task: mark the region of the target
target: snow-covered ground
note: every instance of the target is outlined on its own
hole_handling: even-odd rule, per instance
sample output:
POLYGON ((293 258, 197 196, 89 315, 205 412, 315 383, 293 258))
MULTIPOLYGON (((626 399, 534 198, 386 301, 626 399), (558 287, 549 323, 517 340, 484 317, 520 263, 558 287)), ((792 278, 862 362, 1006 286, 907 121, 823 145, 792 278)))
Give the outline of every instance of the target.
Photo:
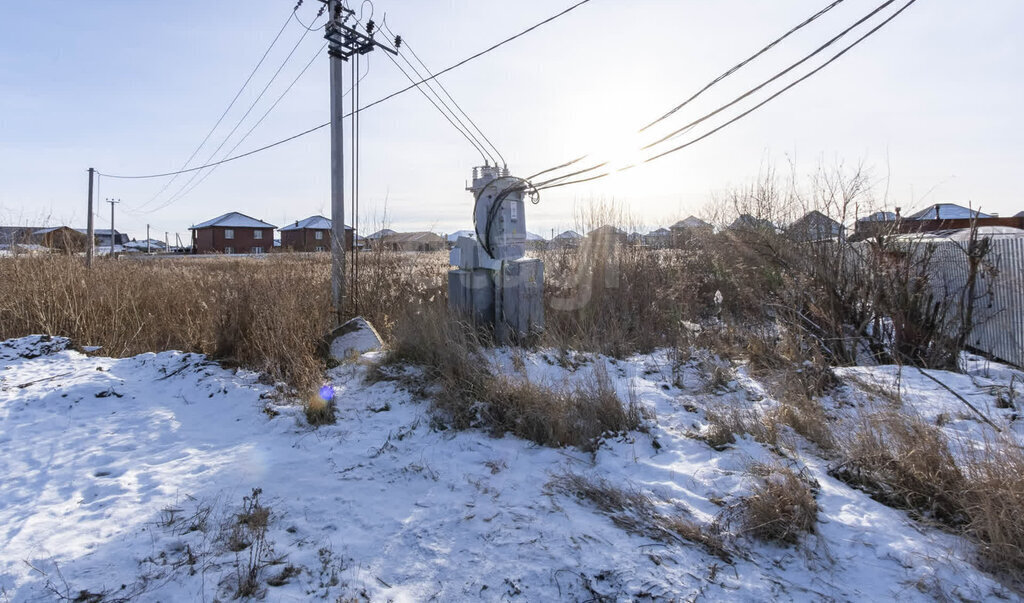
MULTIPOLYGON (((266 600, 550 600, 831 599, 854 600, 1017 597, 972 564, 973 545, 881 504, 827 475, 827 464, 805 445, 782 461, 804 469, 819 484, 817 533, 788 548, 739 537, 730 564, 693 543, 655 541, 625 531, 595 507, 550 485, 559 476, 574 474, 600 479, 647 496, 663 507, 707 526, 751 491, 750 463, 779 459, 770 449, 746 438, 719 452, 694 436, 706 425, 704 409, 725 404, 746 406, 770 402, 767 392, 741 368, 728 386, 713 391, 696 361, 673 373, 667 354, 653 354, 620 361, 588 357, 573 371, 546 353, 495 353, 495 363, 552 385, 593 377, 593 363, 604 363, 623 399, 631 393, 657 416, 648 432, 610 438, 593 456, 574 449, 547 449, 516 438, 445 430, 432 417, 429 403, 386 381, 369 384, 363 379, 373 353, 329 371, 339 411, 337 424, 311 430, 302 412, 249 372, 226 370, 198 355, 170 352, 115 359, 72 351, 65 340, 33 337, 0 343, 0 601, 50 600, 92 593, 152 602, 230 599, 253 548, 231 552, 225 544, 244 499, 256 489, 271 512, 266 537, 274 562, 259 573, 266 600)), ((1017 395, 1024 394, 1020 373, 975 359, 969 375, 936 373, 996 423, 1023 441, 1020 422, 995 403, 1016 374, 1017 395)), ((932 421, 947 412, 944 430, 982 439, 989 430, 959 400, 927 378, 904 369, 901 380, 904 405, 932 421)), ((897 375, 893 366, 839 370, 845 382, 868 381, 889 388, 897 375)))

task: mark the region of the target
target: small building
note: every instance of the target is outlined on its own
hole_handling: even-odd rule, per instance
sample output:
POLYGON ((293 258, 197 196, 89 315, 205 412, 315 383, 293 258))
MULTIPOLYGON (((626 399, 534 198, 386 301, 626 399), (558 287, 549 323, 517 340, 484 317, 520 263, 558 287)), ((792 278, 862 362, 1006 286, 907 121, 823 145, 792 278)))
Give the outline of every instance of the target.
POLYGON ((38 226, 0 226, 0 249, 7 249, 14 245, 31 245, 36 244, 36 238, 33 233, 39 231, 44 230, 44 227, 38 226))
POLYGON ((236 212, 231 212, 191 227, 193 253, 260 254, 269 252, 274 240, 273 233, 276 226, 236 212))
POLYGON ((1002 217, 992 214, 987 214, 960 205, 949 203, 939 203, 930 206, 908 217, 901 217, 898 207, 895 214, 887 212, 877 212, 865 218, 858 219, 855 225, 855 234, 849 238, 851 242, 863 240, 874 236, 959 230, 972 228, 1001 227, 1024 229, 1024 215, 1019 214, 1013 217, 1002 217))
POLYGON ((713 232, 714 228, 710 223, 691 215, 683 220, 677 222, 670 227, 671 231, 676 234, 701 232, 705 231, 709 234, 713 232))
POLYGON ((578 247, 584 237, 575 231, 569 230, 561 233, 553 237, 551 241, 551 244, 556 247, 578 247))
POLYGON ((587 238, 596 244, 605 245, 625 245, 628 241, 628 236, 625 231, 617 227, 610 225, 604 225, 588 232, 587 238))
POLYGON ((990 218, 995 217, 975 210, 952 203, 936 203, 906 218, 908 220, 952 220, 990 218))
MULTIPOLYGON (((94 228, 95 243, 97 247, 105 247, 109 248, 111 244, 111 229, 102 229, 94 228)), ((130 237, 125 233, 121 233, 115 229, 113 232, 113 244, 123 246, 130 242, 130 237)), ((77 231, 87 236, 89 230, 78 228, 77 231)))
POLYGON ((650 232, 644 236, 644 240, 647 245, 652 248, 666 248, 670 246, 672 242, 672 230, 662 227, 650 232))
POLYGON ((437 251, 445 249, 447 245, 445 239, 438 235, 431 232, 421 231, 422 232, 400 233, 395 233, 379 237, 376 242, 384 248, 396 251, 403 251, 426 252, 437 251))
POLYGON ((803 242, 811 242, 841 240, 845 237, 845 229, 842 224, 817 210, 812 210, 790 225, 786 230, 787 236, 796 241, 803 242))
POLYGON ((777 233, 779 229, 769 220, 756 217, 750 214, 742 214, 730 224, 729 229, 733 231, 768 233, 777 233))
POLYGON ((62 251, 70 253, 75 253, 85 251, 88 246, 88 236, 78 230, 65 226, 57 226, 59 227, 46 228, 32 232, 33 242, 48 248, 62 251))
MULTIPOLYGON (((318 214, 279 229, 281 235, 280 244, 281 249, 302 252, 326 252, 331 250, 332 221, 318 214)), ((350 251, 353 247, 354 230, 351 226, 345 225, 345 248, 350 251)))

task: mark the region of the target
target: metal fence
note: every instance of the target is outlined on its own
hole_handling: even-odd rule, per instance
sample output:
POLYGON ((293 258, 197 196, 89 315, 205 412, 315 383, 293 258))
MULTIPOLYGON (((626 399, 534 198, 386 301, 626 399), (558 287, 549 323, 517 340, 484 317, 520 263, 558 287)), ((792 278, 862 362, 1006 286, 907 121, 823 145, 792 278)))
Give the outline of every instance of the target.
MULTIPOLYGON (((974 293, 974 326, 969 339, 970 346, 1005 362, 1024 368, 1024 236, 995 236, 990 239, 991 249, 978 275, 974 293)), ((969 269, 965 249, 967 241, 937 241, 931 264, 933 275, 932 281, 937 293, 944 296, 965 295, 969 269)))

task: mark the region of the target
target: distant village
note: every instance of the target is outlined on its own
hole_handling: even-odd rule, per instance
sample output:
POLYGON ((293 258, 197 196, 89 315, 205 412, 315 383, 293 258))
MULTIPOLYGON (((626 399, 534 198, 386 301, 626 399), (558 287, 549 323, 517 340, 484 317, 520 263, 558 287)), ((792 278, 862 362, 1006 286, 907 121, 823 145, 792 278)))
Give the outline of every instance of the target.
MULTIPOLYGON (((94 228, 94 246, 98 254, 202 254, 255 255, 280 251, 303 252, 328 252, 331 248, 332 222, 327 217, 316 215, 280 227, 238 212, 230 212, 190 227, 191 241, 148 239, 138 240, 116 230, 94 228)), ((883 234, 930 233, 935 236, 968 228, 975 224, 980 228, 999 228, 1003 233, 1024 236, 1024 210, 1009 218, 988 214, 952 203, 937 203, 907 217, 895 212, 877 212, 858 218, 851 229, 818 211, 810 211, 789 225, 777 225, 768 220, 743 213, 724 229, 731 231, 760 231, 784 234, 796 241, 807 242, 837 240, 855 242, 883 234)), ((614 244, 669 248, 695 235, 715 233, 719 228, 695 216, 690 216, 667 227, 661 227, 645 233, 630 232, 609 223, 583 233, 569 230, 547 237, 527 232, 527 246, 535 250, 578 246, 588 239, 614 244)), ((0 254, 80 253, 88 246, 87 229, 68 227, 0 226, 0 254)), ((345 249, 377 249, 412 252, 432 252, 451 248, 460 237, 476 238, 472 229, 440 234, 428 231, 400 232, 385 228, 366 236, 357 235, 351 226, 345 225, 345 249)))

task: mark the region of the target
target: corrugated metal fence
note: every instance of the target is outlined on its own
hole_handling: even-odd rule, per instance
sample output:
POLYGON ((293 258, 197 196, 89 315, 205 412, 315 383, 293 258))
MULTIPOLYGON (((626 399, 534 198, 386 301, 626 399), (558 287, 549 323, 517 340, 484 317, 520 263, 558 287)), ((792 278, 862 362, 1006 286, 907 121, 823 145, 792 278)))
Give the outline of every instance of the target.
MULTIPOLYGON (((1024 237, 996 237, 990 239, 991 249, 980 270, 975 288, 974 327, 971 333, 969 345, 996 358, 1024 368, 1024 237)), ((936 249, 931 261, 933 287, 938 294, 946 296, 965 295, 968 275, 968 264, 965 249, 967 241, 948 241, 936 242, 936 249)))

